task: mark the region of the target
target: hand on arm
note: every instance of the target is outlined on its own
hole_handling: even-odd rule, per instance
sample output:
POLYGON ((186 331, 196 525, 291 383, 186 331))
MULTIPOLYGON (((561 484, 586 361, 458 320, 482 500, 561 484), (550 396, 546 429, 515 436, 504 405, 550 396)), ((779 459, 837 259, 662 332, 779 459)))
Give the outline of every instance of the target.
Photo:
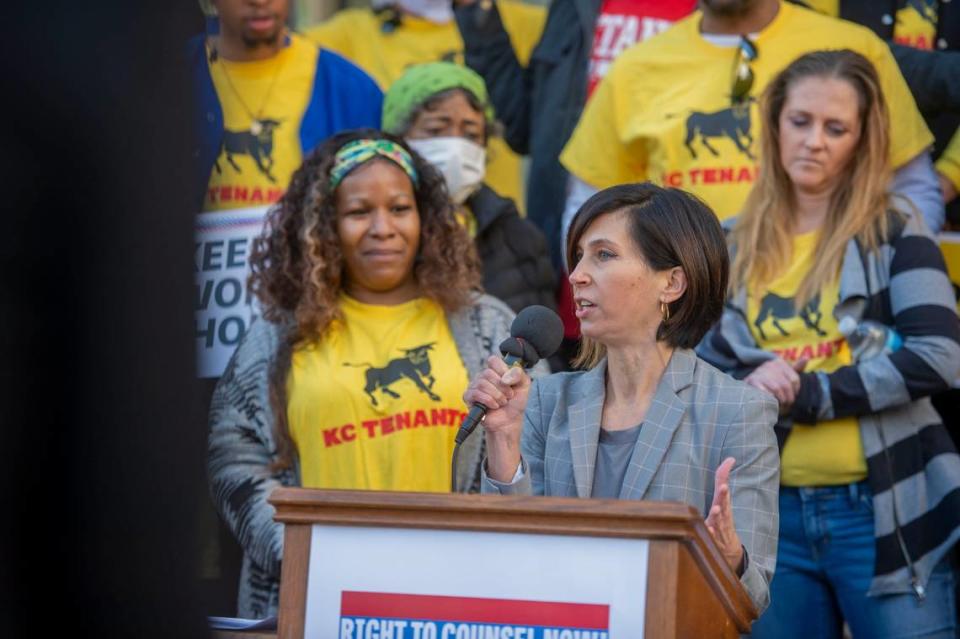
POLYGON ((808 360, 804 359, 798 361, 792 365, 779 357, 768 361, 759 366, 744 379, 747 384, 773 395, 779 402, 781 415, 786 414, 793 405, 800 387, 800 379, 799 372, 803 372, 808 360))
POLYGON ((957 320, 955 298, 942 253, 934 238, 923 227, 923 220, 911 215, 902 232, 890 240, 889 260, 881 258, 879 268, 887 271, 890 314, 876 319, 893 327, 902 338, 902 346, 895 351, 860 360, 827 373, 804 374, 791 413, 795 421, 812 424, 827 419, 873 414, 903 405, 948 389, 960 374, 960 324, 957 320))
POLYGON ((480 404, 488 408, 483 423, 486 439, 488 476, 495 481, 507 483, 513 479, 520 462, 520 441, 523 424, 523 418, 531 383, 530 378, 521 367, 509 367, 499 356, 491 356, 487 361, 487 367, 473 380, 462 398, 467 405, 480 404))

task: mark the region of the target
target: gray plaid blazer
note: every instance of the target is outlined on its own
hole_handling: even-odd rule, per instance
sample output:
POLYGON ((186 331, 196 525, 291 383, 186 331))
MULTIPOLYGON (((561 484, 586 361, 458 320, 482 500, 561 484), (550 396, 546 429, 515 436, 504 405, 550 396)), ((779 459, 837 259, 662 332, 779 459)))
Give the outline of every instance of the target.
MULTIPOLYGON (((769 604, 769 584, 774 573, 778 535, 779 454, 773 428, 779 411, 774 398, 730 377, 698 358, 692 350, 676 349, 672 355, 643 422, 620 492, 619 499, 675 501, 692 505, 705 517, 712 502, 715 470, 728 455, 737 459, 730 477, 735 526, 749 558, 741 582, 761 613, 769 604)), ((591 497, 605 391, 606 361, 588 371, 556 374, 534 380, 525 412, 521 448, 524 475, 511 484, 496 483, 483 473, 483 492, 533 495, 591 497)))

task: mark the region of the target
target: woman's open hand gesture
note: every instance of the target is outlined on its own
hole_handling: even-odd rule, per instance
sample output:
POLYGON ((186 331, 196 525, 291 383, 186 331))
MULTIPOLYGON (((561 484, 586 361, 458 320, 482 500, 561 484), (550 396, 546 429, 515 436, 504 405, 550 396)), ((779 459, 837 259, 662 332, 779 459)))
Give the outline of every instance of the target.
POLYGON ((734 525, 731 492, 729 485, 729 474, 735 463, 735 458, 727 457, 716 470, 713 501, 705 521, 708 530, 732 569, 739 574, 743 560, 743 548, 734 525))

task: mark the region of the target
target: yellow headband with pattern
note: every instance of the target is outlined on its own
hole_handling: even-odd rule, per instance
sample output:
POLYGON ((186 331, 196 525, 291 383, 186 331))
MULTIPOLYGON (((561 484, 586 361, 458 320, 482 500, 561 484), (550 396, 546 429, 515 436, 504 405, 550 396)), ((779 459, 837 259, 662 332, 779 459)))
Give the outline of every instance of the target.
POLYGON ((415 187, 419 186, 419 179, 410 154, 398 144, 390 140, 384 139, 359 139, 347 143, 337 151, 330 173, 330 184, 331 190, 335 190, 343 180, 351 171, 375 158, 382 157, 391 161, 402 169, 409 177, 415 187))

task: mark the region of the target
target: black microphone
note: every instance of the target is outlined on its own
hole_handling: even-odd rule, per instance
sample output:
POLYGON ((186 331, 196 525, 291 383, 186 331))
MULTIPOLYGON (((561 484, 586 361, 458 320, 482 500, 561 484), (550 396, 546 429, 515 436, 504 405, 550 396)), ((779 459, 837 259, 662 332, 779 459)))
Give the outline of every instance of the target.
MULTIPOLYGON (((547 307, 536 305, 524 308, 513 321, 510 331, 511 337, 500 343, 500 350, 507 365, 513 367, 531 368, 541 359, 551 356, 559 347, 563 337, 563 325, 558 315, 547 307)), ((477 403, 472 406, 464 419, 456 436, 456 445, 461 444, 484 419, 487 409, 484 405, 477 403)))

